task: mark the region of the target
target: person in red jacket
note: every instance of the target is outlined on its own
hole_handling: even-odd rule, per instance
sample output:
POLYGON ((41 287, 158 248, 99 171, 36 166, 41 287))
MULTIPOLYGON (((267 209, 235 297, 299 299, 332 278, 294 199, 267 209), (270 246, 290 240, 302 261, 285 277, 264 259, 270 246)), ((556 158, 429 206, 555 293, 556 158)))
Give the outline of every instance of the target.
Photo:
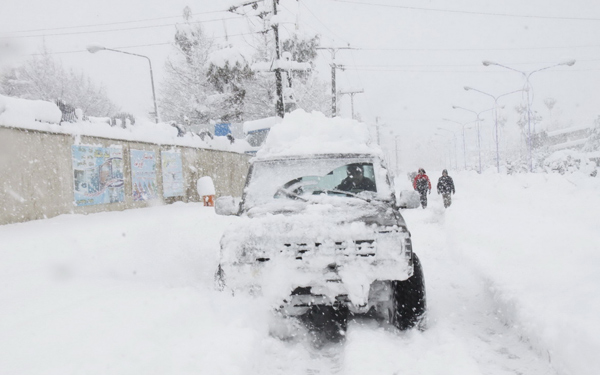
POLYGON ((417 175, 413 181, 413 186, 415 190, 419 192, 420 196, 420 201, 423 208, 427 208, 427 193, 431 193, 432 186, 430 181, 424 169, 420 168, 417 175))

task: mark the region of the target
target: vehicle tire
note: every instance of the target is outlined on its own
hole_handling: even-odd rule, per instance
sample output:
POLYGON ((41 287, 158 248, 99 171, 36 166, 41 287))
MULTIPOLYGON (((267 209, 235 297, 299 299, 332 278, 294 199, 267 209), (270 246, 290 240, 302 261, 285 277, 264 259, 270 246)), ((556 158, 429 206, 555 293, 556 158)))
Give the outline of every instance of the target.
POLYGON ((337 307, 325 305, 314 305, 304 314, 299 318, 308 329, 317 345, 324 344, 328 342, 340 342, 345 336, 348 320, 348 309, 344 306, 337 307))
POLYGON ((426 300, 425 285, 422 267, 419 259, 414 252, 412 256, 413 261, 414 271, 413 276, 403 281, 393 281, 394 312, 392 322, 395 327, 401 330, 405 330, 410 329, 420 324, 424 317, 426 310, 426 300))

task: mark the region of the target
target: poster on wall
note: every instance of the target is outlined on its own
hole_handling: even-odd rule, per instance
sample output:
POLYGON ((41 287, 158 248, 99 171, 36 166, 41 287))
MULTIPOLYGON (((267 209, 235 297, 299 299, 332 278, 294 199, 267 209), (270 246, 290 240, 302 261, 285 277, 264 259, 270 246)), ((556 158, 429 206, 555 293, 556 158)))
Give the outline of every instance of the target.
POLYGON ((147 201, 158 197, 157 179, 156 172, 156 162, 155 153, 156 152, 130 149, 131 161, 132 191, 133 201, 147 201))
POLYGON ((183 189, 183 172, 181 155, 179 152, 167 151, 161 151, 161 161, 163 181, 163 193, 164 197, 170 197, 181 196, 184 194, 183 189))
POLYGON ((123 152, 121 148, 113 147, 108 148, 95 146, 72 145, 72 161, 74 176, 74 201, 77 206, 82 206, 104 204, 119 202, 124 202, 123 160, 122 156, 123 152))

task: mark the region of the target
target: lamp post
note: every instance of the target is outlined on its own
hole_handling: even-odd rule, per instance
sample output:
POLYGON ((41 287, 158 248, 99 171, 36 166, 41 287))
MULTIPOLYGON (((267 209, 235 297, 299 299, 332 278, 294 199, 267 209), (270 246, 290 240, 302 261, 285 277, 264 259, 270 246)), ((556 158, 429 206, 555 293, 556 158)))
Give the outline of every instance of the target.
POLYGON ((496 154, 496 158, 497 172, 500 173, 500 167, 499 158, 500 160, 499 151, 499 144, 498 121, 498 99, 504 96, 519 92, 528 91, 528 88, 517 90, 496 96, 474 88, 467 86, 463 87, 467 91, 472 90, 491 97, 494 101, 494 107, 495 129, 495 136, 496 154))
MULTIPOLYGON (((445 164, 452 165, 452 152, 451 147, 448 147, 448 154, 443 158, 446 159, 442 162, 445 164), (447 160, 446 158, 447 156, 447 160)), ((438 136, 444 138, 446 137, 446 135, 441 133, 436 133, 438 132, 434 133, 432 138, 436 136, 438 136)), ((444 167, 447 168, 449 167, 444 167)))
POLYGON ((400 136, 401 135, 396 135, 394 136, 395 146, 395 170, 395 174, 396 176, 399 172, 399 149, 398 140, 400 136))
POLYGON ((478 121, 476 120, 464 123, 459 122, 445 118, 442 119, 442 120, 454 123, 462 126, 463 146, 463 152, 464 170, 468 169, 467 168, 466 159, 467 161, 466 154, 466 148, 465 131, 466 125, 476 122, 478 121))
POLYGON ((85 48, 91 53, 95 53, 103 50, 116 52, 136 56, 141 57, 147 59, 149 64, 152 90, 154 107, 155 121, 157 124, 159 121, 159 116, 156 99, 154 83, 152 66, 150 58, 146 56, 138 54, 123 51, 114 49, 112 49, 97 45, 90 45, 85 48))
POLYGON ((458 169, 458 155, 456 138, 456 134, 455 132, 448 129, 442 128, 443 127, 439 127, 436 129, 446 131, 451 133, 453 137, 454 144, 455 158, 455 169, 458 169))
POLYGON ((495 108, 490 108, 486 110, 478 112, 463 107, 457 106, 452 106, 453 109, 461 109, 475 114, 476 116, 476 120, 475 120, 477 127, 478 150, 479 168, 478 172, 481 174, 482 170, 481 157, 481 147, 480 126, 480 120, 481 122, 480 114, 494 109, 495 108))
POLYGON ((527 92, 527 115, 528 129, 527 138, 528 150, 529 168, 530 172, 533 172, 532 142, 531 137, 531 103, 533 99, 532 89, 531 85, 530 80, 531 75, 537 72, 559 66, 573 66, 577 60, 569 60, 559 63, 541 68, 528 72, 521 71, 495 62, 489 61, 484 61, 482 62, 484 66, 488 66, 493 65, 517 72, 523 75, 525 79, 525 86, 523 90, 527 92))

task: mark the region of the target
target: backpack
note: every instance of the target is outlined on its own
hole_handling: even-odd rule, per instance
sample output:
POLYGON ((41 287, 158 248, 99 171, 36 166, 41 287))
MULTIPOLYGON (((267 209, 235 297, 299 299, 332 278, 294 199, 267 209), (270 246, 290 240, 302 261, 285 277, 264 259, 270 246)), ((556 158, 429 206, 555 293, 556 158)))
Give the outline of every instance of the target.
POLYGON ((421 191, 426 190, 428 190, 429 187, 427 179, 424 177, 422 177, 418 179, 417 182, 416 187, 417 185, 417 190, 421 191))

